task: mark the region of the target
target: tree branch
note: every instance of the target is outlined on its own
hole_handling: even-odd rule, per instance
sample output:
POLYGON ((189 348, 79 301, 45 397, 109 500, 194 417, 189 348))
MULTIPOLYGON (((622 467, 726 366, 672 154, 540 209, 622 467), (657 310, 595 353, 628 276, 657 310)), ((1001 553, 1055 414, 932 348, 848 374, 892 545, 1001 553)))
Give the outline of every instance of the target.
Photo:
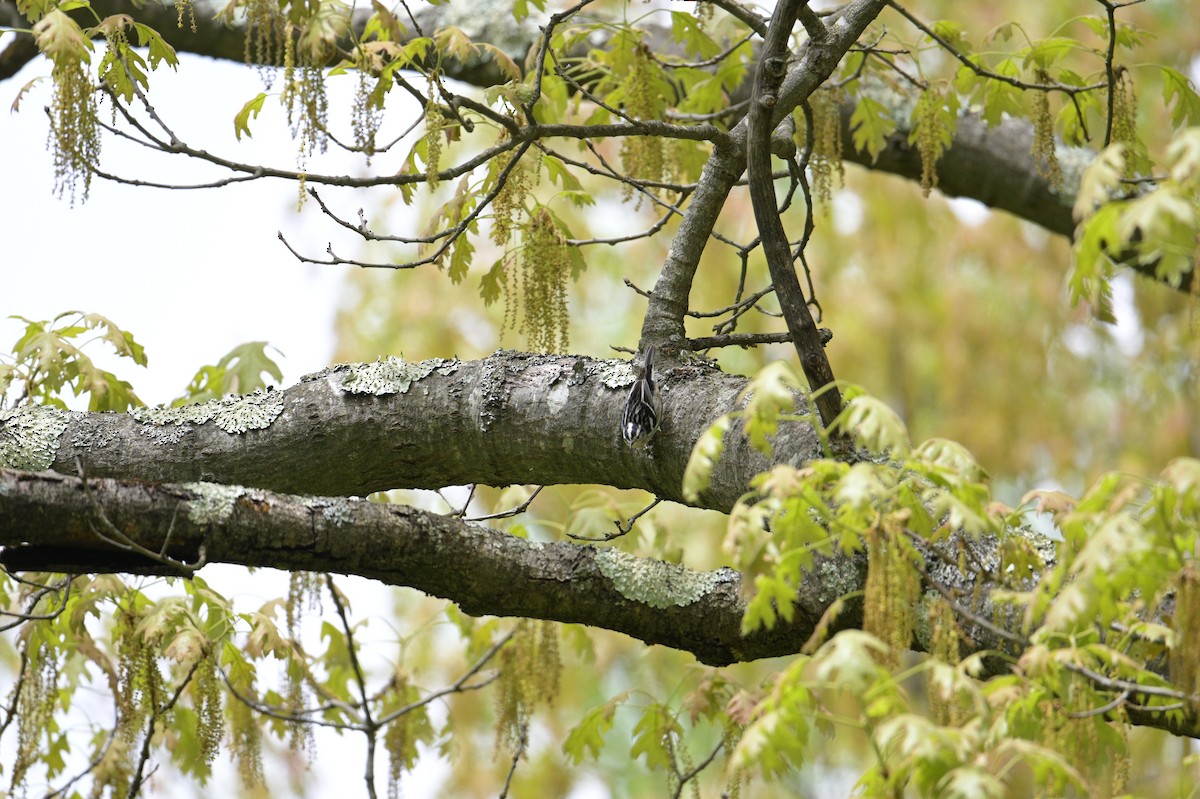
MULTIPOLYGON (((652 457, 623 445, 618 426, 625 393, 635 376, 628 362, 502 351, 481 361, 427 361, 409 365, 397 359, 335 367, 307 377, 294 387, 173 409, 141 409, 128 414, 70 413, 44 408, 23 408, 0 420, 0 446, 13 437, 12 450, 0 447, 0 466, 77 473, 75 455, 82 456, 89 475, 164 482, 202 480, 307 494, 362 496, 391 488, 437 488, 474 483, 599 484, 648 490, 663 498, 682 502, 682 475, 694 443, 718 416, 737 409, 747 379, 700 365, 668 369, 663 376, 664 419, 652 457)), ((755 474, 771 465, 737 429, 727 435, 725 452, 699 505, 729 511, 755 474)), ((775 440, 775 461, 800 465, 821 454, 812 425, 799 421, 783 423, 775 440)))
MULTIPOLYGON (((865 556, 819 557, 798 591, 793 619, 743 636, 740 625, 747 605, 741 575, 730 569, 702 572, 613 550, 560 542, 534 542, 476 524, 407 507, 350 498, 320 498, 209 484, 165 484, 97 479, 91 488, 104 513, 142 547, 159 551, 172 516, 177 519, 171 542, 183 551, 205 546, 211 562, 357 575, 455 601, 467 614, 513 616, 584 624, 625 633, 642 641, 690 652, 705 664, 718 665, 797 653, 823 623, 822 634, 861 626, 861 592, 866 576, 865 556), (849 597, 833 622, 823 618, 832 602, 849 597)), ((101 552, 103 544, 90 529, 92 507, 78 478, 55 474, 0 470, 0 545, 6 546, 2 560, 24 549, 68 549, 76 553, 101 552)), ((971 652, 1005 652, 1011 645, 988 629, 994 624, 1010 632, 1020 628, 1022 614, 985 600, 973 605, 964 644, 971 652)), ((946 552, 925 552, 925 572, 951 588, 987 597, 991 588, 985 578, 951 568, 946 552)), ((1129 714, 1134 723, 1200 737, 1200 720, 1146 706, 1129 714)), ((1135 699, 1186 696, 1096 673, 1086 675, 1100 690, 1129 691, 1135 699)), ((946 544, 947 552, 969 549, 967 562, 998 560, 996 538, 963 536, 946 544)), ((993 658, 984 661, 990 674, 1008 669, 1007 659, 993 658)), ((932 645, 932 631, 926 630, 913 643, 923 651, 932 645)), ((1039 538, 1045 558, 1053 559, 1053 543, 1039 538)))
MULTIPOLYGON (((834 376, 814 321, 796 275, 790 245, 780 219, 771 173, 771 136, 779 120, 790 115, 791 108, 776 109, 786 70, 786 54, 792 28, 803 7, 802 0, 780 0, 773 15, 756 74, 747 123, 747 161, 750 179, 750 194, 768 268, 786 324, 824 425, 831 428, 842 407, 840 393, 834 384, 834 376)), ((814 18, 807 23, 817 27, 809 31, 818 53, 829 38, 822 23, 814 18)))
MULTIPOLYGON (((407 507, 350 498, 315 498, 209 484, 165 484, 93 479, 93 491, 108 517, 146 548, 159 549, 171 515, 178 515, 172 540, 180 550, 205 545, 211 562, 359 575, 391 585, 407 586, 456 602, 468 614, 527 617, 585 624, 623 632, 647 642, 692 652, 704 663, 724 664, 799 651, 828 602, 817 580, 801 599, 794 623, 742 637, 740 626, 745 607, 739 574, 727 568, 707 573, 609 550, 561 542, 539 543, 476 524, 407 507)), ((91 508, 79 479, 60 475, 0 470, 0 545, 67 549, 81 553, 103 549, 87 524, 91 508)), ((864 579, 865 564, 845 560, 843 579, 852 585, 864 579)), ((849 627, 859 615, 848 611, 838 622, 849 627)))

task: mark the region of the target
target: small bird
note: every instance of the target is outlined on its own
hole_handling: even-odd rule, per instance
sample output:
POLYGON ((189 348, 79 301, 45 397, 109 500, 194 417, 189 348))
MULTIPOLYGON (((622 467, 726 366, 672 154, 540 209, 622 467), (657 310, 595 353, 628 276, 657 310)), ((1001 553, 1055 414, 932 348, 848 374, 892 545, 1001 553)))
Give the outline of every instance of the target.
POLYGON ((621 430, 624 440, 631 445, 649 437, 659 426, 662 408, 662 401, 654 380, 653 367, 655 347, 650 345, 646 352, 643 366, 637 379, 631 387, 622 413, 621 430))

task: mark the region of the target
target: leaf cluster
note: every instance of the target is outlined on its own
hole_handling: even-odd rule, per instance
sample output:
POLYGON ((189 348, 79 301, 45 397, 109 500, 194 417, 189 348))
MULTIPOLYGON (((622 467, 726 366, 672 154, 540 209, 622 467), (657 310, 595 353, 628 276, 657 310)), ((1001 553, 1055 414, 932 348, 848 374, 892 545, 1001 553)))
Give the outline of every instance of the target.
POLYGON ((10 401, 14 406, 26 402, 66 409, 63 393, 69 389, 75 397, 87 395, 89 411, 122 411, 144 405, 134 392, 132 384, 97 366, 83 348, 96 341, 107 342, 117 357, 126 358, 141 366, 148 365, 144 349, 132 336, 103 315, 78 311, 66 311, 49 320, 35 320, 12 316, 25 324, 25 331, 12 347, 11 356, 0 356, 0 404, 11 390, 18 389, 21 393, 10 401))

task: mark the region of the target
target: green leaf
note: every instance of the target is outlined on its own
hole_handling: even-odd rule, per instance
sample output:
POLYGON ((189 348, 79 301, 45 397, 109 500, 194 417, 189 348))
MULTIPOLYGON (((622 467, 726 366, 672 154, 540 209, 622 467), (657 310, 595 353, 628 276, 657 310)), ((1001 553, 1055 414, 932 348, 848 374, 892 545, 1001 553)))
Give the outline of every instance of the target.
POLYGON ((938 37, 947 42, 961 53, 970 54, 973 49, 965 34, 965 27, 960 23, 953 20, 938 20, 932 24, 931 29, 938 37))
POLYGON ((19 13, 26 17, 31 22, 36 22, 42 18, 48 11, 58 7, 52 0, 16 0, 16 5, 19 13))
POLYGON ((472 262, 472 257, 475 251, 475 247, 468 235, 464 231, 456 240, 451 248, 451 255, 448 270, 448 275, 454 285, 460 283, 465 279, 472 262))
POLYGON ((1154 264, 1156 276, 1173 286, 1178 286, 1183 278, 1192 269, 1198 222, 1195 200, 1173 182, 1165 182, 1154 191, 1123 204, 1122 212, 1116 227, 1121 241, 1133 242, 1139 254, 1138 261, 1143 264, 1154 264))
POLYGON ((707 488, 717 461, 724 449, 724 436, 731 423, 731 416, 724 415, 712 423, 696 442, 684 473, 682 487, 685 498, 692 503, 698 502, 700 496, 707 488))
POLYGON ((486 305, 490 305, 500 298, 503 289, 504 271, 506 258, 502 258, 496 260, 487 273, 481 278, 480 289, 480 295, 486 305))
POLYGON ((741 624, 742 635, 750 634, 761 628, 772 630, 780 616, 790 622, 793 617, 797 598, 796 587, 776 575, 760 574, 754 580, 755 594, 748 603, 741 624))
POLYGON ((1200 127, 1188 129, 1180 133, 1168 146, 1166 158, 1170 179, 1194 194, 1200 193, 1200 127))
POLYGON ((887 137, 896 130, 896 123, 888 109, 876 100, 861 94, 850 121, 855 147, 860 151, 866 150, 874 161, 887 144, 887 137))
POLYGON ((179 63, 177 54, 174 48, 162 38, 156 30, 144 24, 135 22, 134 25, 140 46, 148 47, 149 53, 149 62, 152 69, 156 69, 160 63, 165 62, 174 69, 179 63))
MULTIPOLYGON (((982 116, 990 127, 999 124, 1005 113, 1017 117, 1023 116, 1022 90, 1001 80, 990 79, 982 81, 981 99, 983 107, 982 116)), ((1005 77, 1020 78, 1020 69, 1011 58, 1006 58, 997 64, 992 71, 1005 77)))
POLYGON ((622 694, 602 705, 592 709, 583 718, 568 734, 562 746, 563 751, 574 765, 579 765, 586 758, 597 759, 603 747, 604 736, 613 726, 616 708, 625 700, 627 694, 622 694))
POLYGON ((145 367, 147 360, 143 349, 133 337, 102 315, 70 311, 60 314, 50 321, 36 321, 17 316, 10 317, 26 323, 25 331, 13 348, 15 362, 6 372, 2 388, 6 390, 13 381, 23 380, 28 396, 44 404, 63 408, 65 404, 59 395, 68 386, 76 396, 89 395, 90 410, 110 410, 123 411, 142 404, 128 383, 119 379, 111 373, 97 368, 82 349, 88 342, 77 345, 74 340, 91 331, 100 330, 100 339, 109 343, 119 357, 128 358, 145 367))
POLYGON ((852 433, 859 444, 876 454, 890 453, 893 457, 904 457, 912 447, 907 429, 897 413, 879 399, 865 395, 859 395, 849 400, 841 415, 840 427, 852 433))
MULTIPOLYGON (((542 165, 551 181, 558 184, 562 189, 572 192, 581 192, 583 188, 582 184, 570 169, 560 160, 552 156, 546 156, 542 157, 542 165)), ((577 201, 575 205, 581 205, 577 201)), ((592 201, 585 204, 592 204, 592 201)))
POLYGON ((482 53, 488 55, 501 71, 501 74, 510 80, 519 81, 522 77, 521 69, 505 52, 492 44, 484 43, 480 43, 477 47, 482 53))
POLYGON ((671 751, 667 746, 667 737, 679 735, 680 728, 667 707, 658 703, 654 703, 647 707, 634 729, 634 740, 630 750, 631 757, 635 758, 644 755, 648 766, 652 769, 667 769, 672 763, 671 751))
POLYGON ((183 396, 173 402, 175 406, 218 398, 231 394, 245 394, 269 386, 263 375, 269 375, 277 383, 282 381, 282 373, 278 365, 266 352, 267 342, 249 342, 236 347, 224 356, 217 364, 202 366, 193 378, 183 396))
POLYGON ((144 366, 148 365, 143 346, 135 341, 132 334, 121 329, 111 320, 102 315, 93 313, 82 314, 82 320, 86 329, 101 329, 103 333, 102 338, 112 345, 117 355, 121 357, 128 357, 138 364, 144 366))
POLYGON ((124 412, 135 407, 140 407, 145 404, 136 396, 130 383, 119 379, 112 373, 102 370, 95 370, 95 373, 81 383, 79 393, 90 392, 89 411, 105 411, 124 412))
POLYGON ((1123 144, 1117 143, 1110 146, 1101 151, 1083 173, 1073 209, 1073 216, 1076 221, 1084 220, 1096 210, 1112 199, 1120 183, 1126 167, 1123 144))
POLYGON ((62 11, 56 8, 47 13, 33 26, 33 32, 38 49, 53 60, 57 67, 79 62, 90 63, 90 55, 93 47, 91 42, 84 34, 79 25, 62 11))
POLYGON ((477 52, 477 48, 466 33, 457 26, 447 25, 436 30, 434 34, 434 40, 439 50, 461 61, 466 61, 477 52))
POLYGON ((743 428, 751 443, 756 449, 769 457, 773 449, 767 437, 776 432, 780 415, 793 411, 795 404, 795 392, 800 391, 800 381, 785 361, 775 361, 760 371, 751 380, 742 394, 746 399, 746 407, 743 419, 743 428))
POLYGON ((1165 66, 1160 66, 1163 82, 1163 106, 1172 107, 1172 123, 1179 128, 1185 125, 1200 125, 1200 98, 1191 79, 1178 71, 1165 66))
POLYGON ((243 132, 248 137, 252 137, 249 125, 249 120, 252 114, 255 119, 262 109, 263 103, 267 96, 266 92, 261 92, 256 96, 245 104, 235 117, 235 136, 239 141, 243 132))
POLYGON ((672 27, 672 38, 684 45, 687 52, 692 55, 707 59, 711 58, 719 54, 722 50, 721 46, 706 32, 694 14, 683 11, 671 11, 672 27))
POLYGON ((1023 65, 1027 68, 1032 64, 1043 70, 1050 68, 1057 61, 1063 58, 1073 50, 1082 47, 1077 40, 1067 37, 1051 37, 1033 42, 1030 47, 1026 49, 1023 65))

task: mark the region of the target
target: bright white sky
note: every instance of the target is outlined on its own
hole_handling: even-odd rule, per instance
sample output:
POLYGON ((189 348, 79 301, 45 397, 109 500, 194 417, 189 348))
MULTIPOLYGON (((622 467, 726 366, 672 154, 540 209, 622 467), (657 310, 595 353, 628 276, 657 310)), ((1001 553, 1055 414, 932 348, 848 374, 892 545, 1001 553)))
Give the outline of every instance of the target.
MULTIPOLYGON (((278 229, 309 254, 320 257, 330 231, 310 203, 300 216, 295 213, 296 189, 282 181, 263 181, 216 190, 176 191, 128 187, 95 179, 88 202, 74 206, 53 196, 52 160, 46 145, 47 118, 42 109, 50 100, 50 81, 42 81, 24 97, 19 113, 6 111, 22 85, 50 69, 39 58, 15 78, 0 85, 0 138, 6 153, 5 190, 0 191, 0 314, 43 319, 74 309, 102 313, 133 334, 147 348, 149 370, 124 366, 117 370, 150 405, 177 397, 200 365, 213 363, 235 346, 246 341, 267 340, 283 353, 284 386, 327 364, 332 350, 332 321, 344 268, 299 264, 275 236, 278 229)), ((243 66, 186 56, 177 75, 164 67, 152 74, 153 100, 167 121, 178 120, 177 132, 193 145, 246 161, 272 152, 283 167, 294 163, 294 144, 273 100, 254 126, 254 148, 234 147, 233 115, 263 88, 258 73, 243 66)), ((101 166, 118 174, 163 181, 196 172, 105 137, 101 166)), ((20 323, 0 319, 0 352, 8 352, 21 330, 20 323)))

